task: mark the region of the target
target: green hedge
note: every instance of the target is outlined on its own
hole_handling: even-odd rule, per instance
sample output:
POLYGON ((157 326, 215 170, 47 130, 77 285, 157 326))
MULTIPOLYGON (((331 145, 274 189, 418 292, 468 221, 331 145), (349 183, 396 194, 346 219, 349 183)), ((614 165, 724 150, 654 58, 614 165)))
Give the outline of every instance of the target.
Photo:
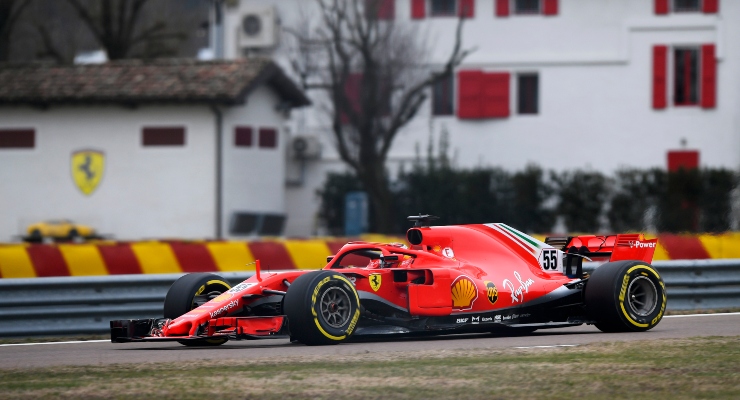
MULTIPOLYGON (((685 232, 722 232, 732 228, 732 194, 739 182, 739 173, 725 169, 704 169, 673 172, 657 169, 623 169, 610 176, 594 171, 547 172, 533 164, 520 171, 511 172, 498 168, 454 169, 446 163, 427 163, 423 165, 417 162, 409 172, 402 171, 391 184, 393 193, 396 231, 403 232, 408 226, 406 216, 424 213, 440 216, 439 224, 457 224, 491 222, 503 222, 528 232, 551 232, 558 217, 570 232, 635 231, 685 232)), ((322 201, 320 216, 331 234, 342 234, 344 223, 344 196, 347 192, 362 189, 356 179, 349 174, 330 174, 324 187, 319 191, 322 201)))

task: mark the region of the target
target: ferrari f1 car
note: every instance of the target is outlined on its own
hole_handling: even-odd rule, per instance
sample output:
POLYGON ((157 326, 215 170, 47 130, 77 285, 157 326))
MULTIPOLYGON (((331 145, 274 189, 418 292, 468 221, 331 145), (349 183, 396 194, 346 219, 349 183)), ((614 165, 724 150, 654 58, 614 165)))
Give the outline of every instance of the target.
POLYGON ((592 324, 604 332, 645 331, 656 326, 664 315, 667 300, 665 286, 657 270, 650 265, 658 239, 647 240, 640 234, 622 234, 602 236, 550 237, 543 242, 501 223, 428 227, 431 216, 409 217, 417 222, 407 233, 408 244, 355 242, 346 243, 322 270, 270 272, 261 271, 258 265, 254 276, 232 287, 225 279, 210 273, 188 274, 178 279, 166 294, 163 319, 111 320, 111 342, 174 341, 193 346, 219 345, 229 340, 275 338, 288 338, 309 345, 337 344, 353 337, 387 335, 445 334, 475 332, 527 333, 539 329, 592 324), (590 274, 583 271, 583 260, 605 261, 590 274))

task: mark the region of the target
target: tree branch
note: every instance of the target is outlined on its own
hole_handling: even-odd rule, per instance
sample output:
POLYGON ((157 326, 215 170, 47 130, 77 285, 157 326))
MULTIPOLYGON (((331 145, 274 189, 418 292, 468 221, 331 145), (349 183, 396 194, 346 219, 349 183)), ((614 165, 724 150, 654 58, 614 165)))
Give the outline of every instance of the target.
POLYGON ((94 19, 88 12, 86 8, 76 0, 66 0, 76 11, 78 15, 88 27, 101 45, 102 44, 105 43, 104 38, 104 34, 102 30, 98 27, 94 19))
POLYGON ((11 4, 10 13, 0 30, 0 37, 5 37, 6 35, 10 35, 13 27, 17 21, 19 17, 25 8, 30 4, 30 0, 22 0, 19 6, 15 7, 11 4))

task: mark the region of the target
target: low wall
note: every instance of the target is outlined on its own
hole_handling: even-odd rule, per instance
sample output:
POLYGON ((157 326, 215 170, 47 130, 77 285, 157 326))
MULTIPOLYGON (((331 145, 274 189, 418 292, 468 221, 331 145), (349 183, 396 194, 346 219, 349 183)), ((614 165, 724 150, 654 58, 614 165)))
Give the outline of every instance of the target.
MULTIPOLYGON (((104 241, 85 243, 36 244, 0 244, 0 278, 25 278, 63 276, 96 276, 130 274, 157 274, 203 272, 241 272, 254 271, 253 261, 260 259, 263 269, 320 269, 326 264, 326 257, 335 253, 347 242, 347 238, 327 238, 323 239, 302 239, 243 241, 182 241, 176 240, 125 242, 104 241)), ((733 232, 719 235, 682 235, 662 234, 657 236, 659 240, 654 257, 654 261, 688 259, 696 260, 709 259, 731 259, 740 258, 740 233, 733 232)), ((382 242, 403 241, 401 237, 366 235, 362 240, 382 242)), ((544 240, 544 235, 534 235, 539 239, 544 240)))

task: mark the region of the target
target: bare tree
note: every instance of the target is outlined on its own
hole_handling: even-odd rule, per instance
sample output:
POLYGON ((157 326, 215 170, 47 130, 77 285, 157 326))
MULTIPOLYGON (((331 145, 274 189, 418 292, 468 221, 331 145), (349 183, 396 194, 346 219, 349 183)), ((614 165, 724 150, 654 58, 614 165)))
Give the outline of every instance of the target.
POLYGON ((336 148, 342 160, 352 170, 367 192, 374 212, 375 231, 390 232, 393 228, 392 198, 388 182, 386 163, 389 151, 398 133, 416 114, 426 99, 429 89, 437 82, 450 77, 456 67, 470 51, 461 49, 462 17, 458 23, 454 45, 444 65, 435 70, 429 69, 427 51, 416 29, 388 19, 377 18, 380 1, 316 0, 321 18, 318 28, 313 26, 307 17, 291 32, 296 39, 291 62, 306 89, 315 89, 323 93, 329 104, 325 108, 332 120, 332 130, 336 148), (350 93, 360 93, 357 99, 350 93))
POLYGON ((158 54, 166 54, 168 50, 166 42, 172 40, 182 40, 186 37, 184 33, 170 30, 164 18, 155 21, 147 26, 140 26, 143 17, 142 10, 149 0, 112 0, 100 1, 66 0, 76 11, 78 16, 91 31, 98 42, 107 52, 108 58, 112 60, 130 57, 133 48, 139 45, 154 47, 158 54))
POLYGON ((10 43, 11 35, 23 11, 29 4, 31 0, 0 0, 0 61, 9 61, 10 43))

